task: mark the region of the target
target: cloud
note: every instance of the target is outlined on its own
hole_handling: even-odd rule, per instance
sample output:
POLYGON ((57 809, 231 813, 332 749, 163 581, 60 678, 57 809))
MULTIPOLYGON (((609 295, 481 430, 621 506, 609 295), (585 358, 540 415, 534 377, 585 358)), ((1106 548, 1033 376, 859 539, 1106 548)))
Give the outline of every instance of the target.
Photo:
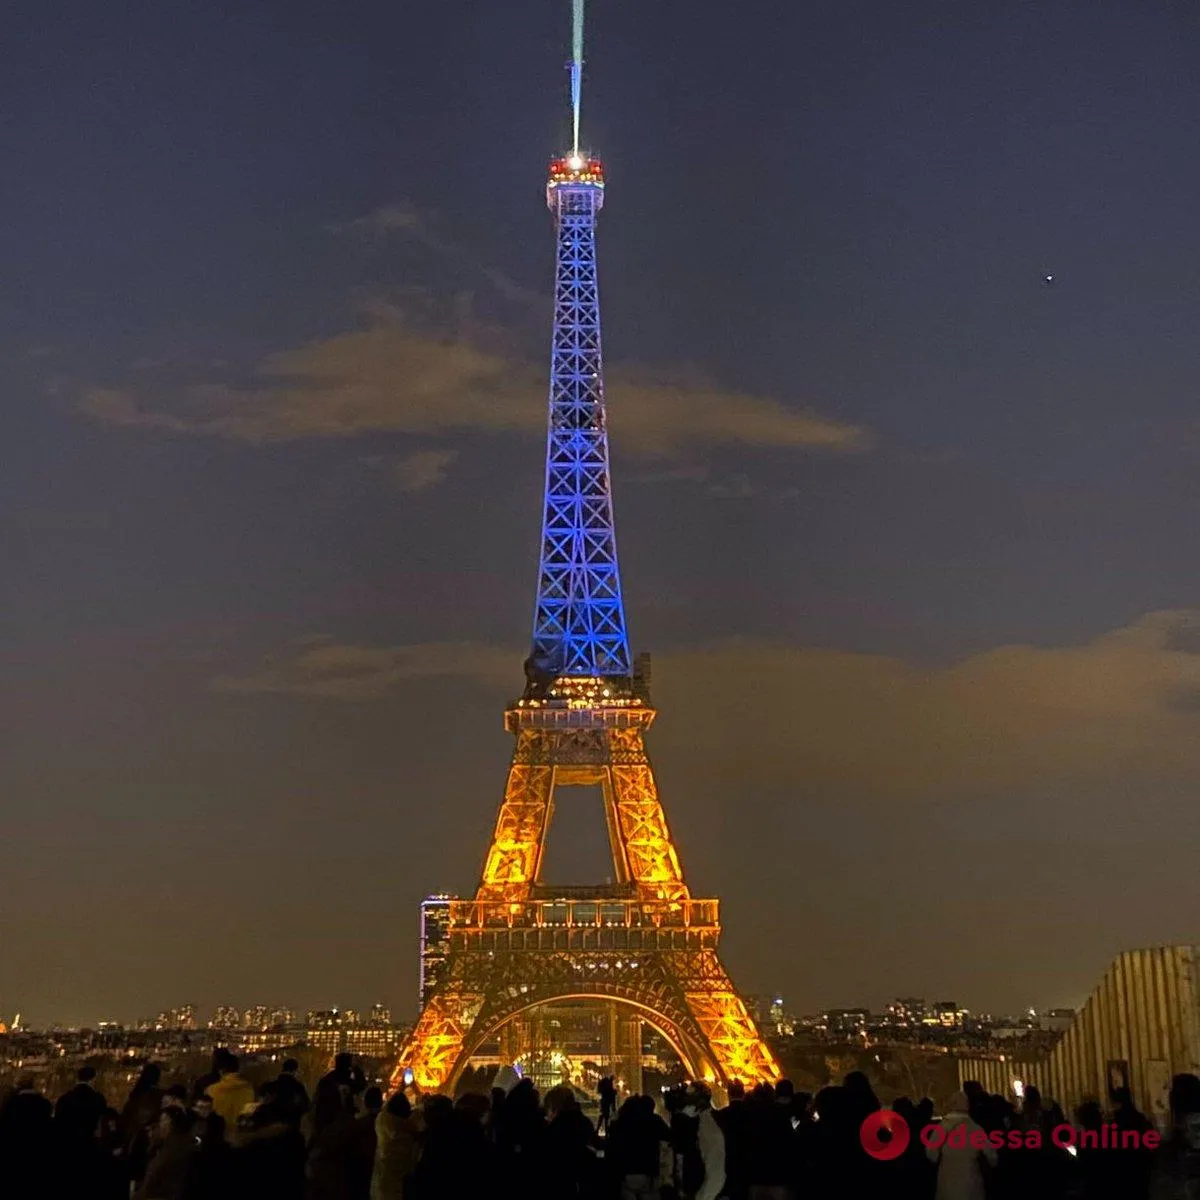
POLYGON ((323 637, 310 637, 290 644, 280 656, 268 660, 258 669, 246 675, 217 677, 211 684, 214 691, 247 695, 274 694, 317 697, 345 701, 361 701, 379 698, 398 685, 409 681, 441 677, 460 677, 491 684, 522 679, 520 654, 485 645, 457 642, 375 647, 341 644, 323 637))
POLYGON ((430 233, 427 218, 409 200, 402 199, 379 207, 367 214, 345 222, 332 224, 328 228, 330 232, 337 234, 362 234, 379 237, 401 232, 412 235, 438 249, 447 249, 446 245, 430 233))
POLYGON ((1145 782, 1157 777, 1188 778, 1200 773, 1200 714, 1181 698, 1200 693, 1200 655, 1177 645, 1178 630, 1195 628, 1200 611, 1150 613, 1134 623, 1077 647, 1002 646, 964 659, 945 668, 925 670, 890 657, 753 642, 722 645, 663 657, 659 699, 687 708, 687 738, 705 750, 709 768, 731 776, 760 773, 776 779, 801 778, 810 786, 913 799, 953 797, 973 790, 1129 778, 1145 782), (737 680, 740 705, 720 704, 712 681, 737 680))
POLYGON ((1178 650, 1191 654, 1200 654, 1200 614, 1195 614, 1192 619, 1185 618, 1169 624, 1167 635, 1167 647, 1174 650, 1178 650))
POLYGON ((341 235, 350 234, 380 239, 400 235, 437 252, 446 259, 474 274, 503 301, 525 307, 547 303, 547 298, 543 293, 519 283, 497 268, 481 263, 477 254, 435 232, 436 214, 423 212, 410 200, 401 198, 352 220, 327 226, 330 232, 341 235))
MULTIPOLYGON (((1079 647, 1002 646, 939 669, 922 669, 892 657, 741 640, 668 653, 655 658, 656 699, 673 715, 656 738, 681 741, 672 754, 686 758, 707 777, 744 789, 805 787, 840 795, 871 795, 899 801, 947 803, 974 794, 1062 784, 1107 786, 1126 779, 1141 787, 1159 779, 1193 779, 1200 770, 1200 653, 1178 647, 1179 630, 1196 629, 1200 611, 1155 612, 1079 647)), ((293 644, 281 657, 245 677, 217 680, 218 691, 299 694, 351 701, 377 698, 415 678, 450 675, 518 686, 520 653, 462 642, 368 648, 323 640, 293 644)))
POLYGON ((712 484, 708 489, 710 495, 721 498, 734 499, 748 499, 761 495, 762 491, 753 484, 747 475, 742 473, 734 473, 726 478, 712 484))
MULTIPOLYGON (((439 434, 463 430, 541 435, 545 424, 545 370, 485 341, 485 337, 437 331, 413 323, 397 310, 380 308, 371 313, 366 327, 265 357, 244 384, 209 383, 186 386, 167 397, 124 388, 94 388, 86 393, 80 406, 90 417, 120 426, 257 443, 389 433, 439 434)), ((608 375, 608 394, 614 439, 635 453, 666 456, 683 448, 733 444, 846 452, 866 449, 872 440, 862 427, 692 378, 680 382, 617 369, 608 375)))
POLYGON ((457 451, 430 449, 415 452, 392 462, 392 476, 399 489, 404 492, 422 491, 441 483, 445 480, 448 466, 457 456, 457 451))

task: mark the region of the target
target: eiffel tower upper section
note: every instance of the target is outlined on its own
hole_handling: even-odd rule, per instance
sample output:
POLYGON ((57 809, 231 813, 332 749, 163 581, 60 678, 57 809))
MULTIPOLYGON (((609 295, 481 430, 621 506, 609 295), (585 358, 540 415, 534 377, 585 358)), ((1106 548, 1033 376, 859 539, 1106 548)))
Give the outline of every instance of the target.
POLYGON ((614 528, 604 394, 595 228, 604 197, 604 174, 600 161, 576 151, 551 163, 546 199, 556 221, 556 267, 546 471, 542 533, 531 655, 526 668, 531 691, 544 691, 558 677, 582 677, 628 681, 632 673, 614 528))

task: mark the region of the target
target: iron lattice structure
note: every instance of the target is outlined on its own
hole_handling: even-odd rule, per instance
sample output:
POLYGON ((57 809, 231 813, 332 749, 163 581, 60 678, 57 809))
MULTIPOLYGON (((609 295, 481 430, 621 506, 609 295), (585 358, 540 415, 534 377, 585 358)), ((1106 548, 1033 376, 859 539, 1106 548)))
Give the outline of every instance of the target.
POLYGON ((579 170, 560 160, 552 165, 546 196, 557 221, 557 253, 546 471, 541 549, 533 633, 532 661, 541 673, 586 676, 630 676, 631 664, 624 616, 613 519, 603 387, 600 314, 595 241, 596 216, 603 202, 603 176, 600 162, 578 160, 579 170))
POLYGON ((655 716, 645 679, 630 662, 614 533, 605 415, 594 228, 604 195, 600 162, 575 156, 552 162, 547 197, 557 227, 557 266, 544 518, 531 656, 525 695, 506 711, 506 727, 517 740, 495 829, 475 898, 450 901, 448 962, 438 987, 425 1006, 398 1063, 394 1084, 409 1070, 421 1090, 450 1090, 467 1061, 511 1020, 533 1006, 591 997, 625 1004, 666 1037, 694 1077, 722 1084, 778 1078, 780 1069, 720 962, 718 900, 693 898, 683 877, 643 740, 655 716), (599 888, 550 887, 541 879, 545 846, 559 788, 598 786, 603 799, 616 882, 599 888))

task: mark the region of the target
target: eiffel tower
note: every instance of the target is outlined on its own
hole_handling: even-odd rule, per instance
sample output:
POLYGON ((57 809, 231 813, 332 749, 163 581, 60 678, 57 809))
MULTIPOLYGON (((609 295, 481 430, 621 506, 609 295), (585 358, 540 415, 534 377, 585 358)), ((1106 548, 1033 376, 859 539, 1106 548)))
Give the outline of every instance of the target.
POLYGON ((602 162, 577 150, 551 162, 546 194, 558 237, 542 539, 532 639, 524 692, 505 712, 505 726, 517 739, 500 808, 475 898, 449 901, 449 953, 441 977, 400 1057, 392 1084, 410 1077, 420 1090, 451 1090, 470 1057, 528 1010, 563 1001, 585 999, 614 1004, 652 1026, 669 1042, 692 1077, 718 1085, 778 1078, 780 1069, 720 962, 718 900, 691 896, 664 814, 643 738, 656 716, 648 693, 648 659, 630 660, 615 538, 603 382, 595 229, 606 190, 602 162), (553 887, 541 878, 548 830, 561 789, 598 786, 602 794, 615 882, 598 888, 553 887))

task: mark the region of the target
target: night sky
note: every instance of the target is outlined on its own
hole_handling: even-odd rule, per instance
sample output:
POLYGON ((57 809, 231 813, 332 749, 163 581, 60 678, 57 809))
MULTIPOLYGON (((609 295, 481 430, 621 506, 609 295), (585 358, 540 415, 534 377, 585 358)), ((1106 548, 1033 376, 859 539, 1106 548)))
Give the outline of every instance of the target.
MULTIPOLYGON (((659 718, 649 742, 692 891, 723 898, 726 961, 743 991, 781 990, 798 1012, 917 994, 992 1010, 1080 1003, 1118 949, 1198 938, 1200 671, 1196 535, 1200 506, 1200 12, 1181 0, 1058 0, 1051 2, 592 0, 583 141, 605 159, 609 185, 599 244, 618 526, 633 649, 652 651, 659 718)), ((543 196, 546 160, 566 144, 567 0, 73 3, 55 0, 8 9, 0 74, 0 446, 0 1016, 37 1022, 131 1018, 179 1002, 416 1007, 416 903, 425 892, 474 888, 511 749, 500 715, 522 684, 537 552, 553 243, 543 196)), ((600 809, 565 812, 550 862, 598 881, 600 809)))

